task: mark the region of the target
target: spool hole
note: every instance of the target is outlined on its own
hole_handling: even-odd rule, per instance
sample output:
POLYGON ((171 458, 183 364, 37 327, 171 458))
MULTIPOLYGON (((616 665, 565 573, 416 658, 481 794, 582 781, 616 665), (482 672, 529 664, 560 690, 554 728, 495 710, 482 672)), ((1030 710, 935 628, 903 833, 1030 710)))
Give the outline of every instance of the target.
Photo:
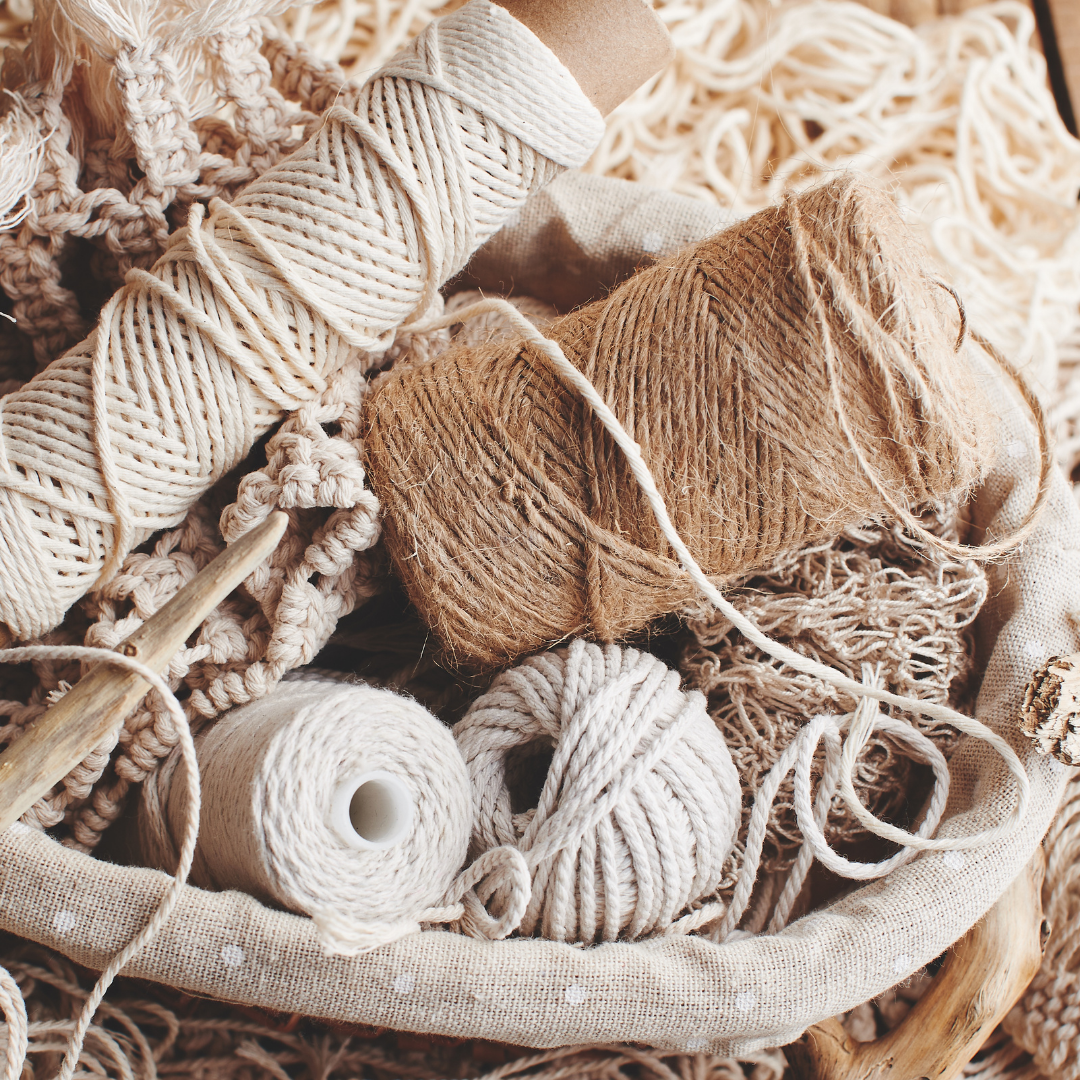
POLYGON ((335 792, 331 809, 330 823, 341 839, 350 846, 359 849, 382 849, 390 847, 405 839, 412 827, 414 814, 413 797, 409 789, 400 777, 380 770, 365 773, 342 780, 335 792))
POLYGON ((370 779, 359 786, 352 796, 349 806, 349 819, 357 834, 363 839, 371 843, 391 843, 401 837, 403 824, 399 793, 393 786, 380 779, 370 779))

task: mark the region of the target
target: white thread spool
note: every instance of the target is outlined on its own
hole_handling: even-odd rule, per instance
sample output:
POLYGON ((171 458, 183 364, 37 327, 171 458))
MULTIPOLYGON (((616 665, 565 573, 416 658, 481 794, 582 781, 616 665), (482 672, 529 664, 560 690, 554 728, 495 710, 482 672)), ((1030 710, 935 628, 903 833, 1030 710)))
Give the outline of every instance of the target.
POLYGON ((532 874, 532 896, 519 930, 552 939, 588 942, 691 930, 724 914, 724 905, 712 902, 679 918, 716 889, 736 835, 742 805, 739 778, 725 742, 709 716, 702 693, 681 691, 679 676, 651 654, 612 645, 604 647, 578 640, 566 648, 535 656, 496 677, 487 693, 473 704, 453 732, 469 767, 478 814, 473 835, 474 854, 502 845, 516 846, 524 855, 532 874), (515 774, 525 755, 546 745, 554 751, 534 810, 515 806, 515 774))
MULTIPOLYGON (((328 680, 307 679, 282 685, 273 694, 229 713, 196 742, 202 786, 202 825, 191 880, 206 888, 239 890, 313 917, 328 951, 355 954, 418 930, 421 922, 442 917, 435 910, 465 861, 472 816, 471 794, 466 767, 449 730, 416 702, 386 690, 328 680)), ((165 776, 168 827, 173 837, 181 834, 186 808, 184 785, 165 776)), ((144 853, 148 855, 147 826, 143 821, 144 853)))

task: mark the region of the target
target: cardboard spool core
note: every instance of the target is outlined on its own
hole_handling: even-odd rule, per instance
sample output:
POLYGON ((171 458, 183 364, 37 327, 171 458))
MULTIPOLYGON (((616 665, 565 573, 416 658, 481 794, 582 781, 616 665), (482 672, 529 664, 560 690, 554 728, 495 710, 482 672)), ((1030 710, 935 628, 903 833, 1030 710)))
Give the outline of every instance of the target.
POLYGON ((335 789, 330 812, 330 825, 341 840, 356 850, 383 850, 394 846, 406 838, 411 830, 414 817, 414 796, 399 776, 380 770, 374 770, 348 777, 340 782, 335 789))
POLYGON ((600 113, 606 115, 670 62, 674 55, 674 48, 666 27, 645 0, 494 0, 522 23, 556 54, 600 113))

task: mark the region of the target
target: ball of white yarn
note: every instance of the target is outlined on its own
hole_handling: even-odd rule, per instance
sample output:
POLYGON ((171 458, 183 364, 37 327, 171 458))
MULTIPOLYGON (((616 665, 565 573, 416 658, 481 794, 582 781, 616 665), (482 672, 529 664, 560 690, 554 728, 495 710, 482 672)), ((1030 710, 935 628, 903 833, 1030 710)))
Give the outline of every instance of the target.
MULTIPOLYGON (((200 833, 191 880, 214 889, 239 889, 313 918, 327 951, 353 955, 420 929, 420 922, 429 921, 464 863, 472 820, 471 794, 465 765, 449 729, 416 702, 386 690, 338 682, 305 680, 282 685, 271 695, 229 713, 197 742, 203 800, 200 833), (368 804, 368 825, 359 815, 354 797, 363 785, 376 799, 368 804)), ((186 806, 185 785, 173 781, 166 798, 171 835, 181 835, 186 806)))
POLYGON ((681 691, 677 674, 647 652, 575 641, 567 648, 529 658, 517 668, 501 673, 455 728, 455 737, 468 765, 477 811, 472 850, 477 854, 499 845, 515 845, 524 853, 532 874, 534 892, 519 931, 561 941, 632 939, 664 931, 687 908, 716 889, 735 838, 741 805, 739 778, 726 745, 709 716, 701 693, 681 691), (553 755, 535 809, 520 806, 529 760, 549 746, 553 755))

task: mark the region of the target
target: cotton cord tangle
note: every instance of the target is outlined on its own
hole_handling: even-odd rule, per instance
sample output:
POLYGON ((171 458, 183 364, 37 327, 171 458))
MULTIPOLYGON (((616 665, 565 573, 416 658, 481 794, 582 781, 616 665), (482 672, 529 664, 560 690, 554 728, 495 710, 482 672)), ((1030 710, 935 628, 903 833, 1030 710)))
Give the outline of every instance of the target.
MULTIPOLYGON (((459 876, 472 830, 472 797, 465 765, 448 728, 414 701, 386 690, 319 677, 285 683, 261 700, 232 711, 198 739, 196 748, 201 775, 202 826, 191 874, 193 883, 212 890, 236 889, 312 917, 323 946, 330 954, 357 955, 421 930, 421 924, 462 922, 467 933, 489 938, 504 937, 517 926, 529 897, 528 871, 518 851, 497 849, 459 876), (508 905, 494 920, 475 901, 463 903, 464 895, 491 872, 507 885, 508 905)), ((177 782, 177 755, 146 783, 139 824, 141 853, 148 864, 168 867, 174 855, 170 837, 188 828, 187 787, 177 782)))
MULTIPOLYGON (((523 852, 532 874, 532 896, 519 930, 554 940, 591 943, 668 932, 687 932, 722 916, 723 903, 696 904, 715 890, 733 845, 740 815, 741 795, 737 770, 699 692, 682 692, 678 674, 649 653, 611 645, 603 647, 577 639, 564 649, 532 657, 515 669, 499 674, 453 732, 468 766, 477 812, 472 849, 476 853, 512 846, 523 852), (546 746, 552 754, 535 807, 515 807, 527 787, 546 746)), ((492 874, 485 887, 498 892, 502 882, 492 874)))
MULTIPOLYGON (((75 646, 52 646, 37 645, 0 650, 0 663, 13 664, 42 659, 75 660, 113 664, 139 675, 160 695, 167 707, 169 720, 174 726, 179 753, 186 765, 185 797, 189 810, 181 837, 175 870, 155 910, 141 931, 109 961, 84 1003, 70 1036, 57 1080, 72 1080, 86 1035, 99 1005, 112 982, 128 962, 150 942, 167 922, 182 893, 191 869, 199 828, 201 797, 194 745, 185 715, 175 696, 160 675, 139 661, 110 650, 75 646)), ((25 1058, 25 1031, 19 1036, 18 1016, 25 1014, 17 986, 0 978, 0 1004, 9 1020, 6 1076, 13 1079, 20 1075, 22 1062, 12 1071, 13 1046, 19 1038, 25 1058)))
MULTIPOLYGON (((855 761, 873 732, 882 733, 909 747, 914 759, 930 766, 934 775, 934 786, 925 815, 914 835, 920 839, 932 836, 940 821, 948 799, 950 776, 947 760, 936 745, 914 726, 880 712, 875 701, 863 697, 854 713, 839 717, 824 714, 812 718, 786 748, 762 782, 751 814, 744 861, 730 906, 715 936, 722 941, 735 930, 747 907, 757 875, 771 806, 784 777, 795 768, 794 809, 804 841, 775 906, 768 930, 772 934, 784 927, 815 857, 825 868, 842 877, 863 881, 881 877, 914 858, 917 852, 913 845, 902 846, 900 851, 877 863, 854 862, 838 854, 827 843, 823 830, 832 799, 839 785, 844 800, 865 827, 902 845, 909 835, 870 815, 849 787, 855 761), (811 773, 815 750, 822 739, 825 744, 825 764, 816 796, 812 802, 811 773), (849 734, 841 750, 841 734, 846 728, 849 734)), ((880 675, 866 666, 864 684, 873 687, 880 685, 880 675)))
POLYGON ((355 350, 385 350, 398 326, 430 309, 439 288, 527 197, 564 167, 583 163, 603 132, 602 120, 565 67, 522 24, 489 0, 475 0, 425 31, 358 93, 350 109, 335 104, 310 142, 249 185, 233 204, 211 199, 208 217, 199 203, 151 273, 137 268, 103 309, 97 331, 21 389, 3 399, 0 447, 0 618, 17 637, 37 636, 58 624, 69 606, 101 579, 108 579, 134 544, 177 521, 212 483, 241 460, 257 438, 286 413, 319 396, 330 377, 355 350))

